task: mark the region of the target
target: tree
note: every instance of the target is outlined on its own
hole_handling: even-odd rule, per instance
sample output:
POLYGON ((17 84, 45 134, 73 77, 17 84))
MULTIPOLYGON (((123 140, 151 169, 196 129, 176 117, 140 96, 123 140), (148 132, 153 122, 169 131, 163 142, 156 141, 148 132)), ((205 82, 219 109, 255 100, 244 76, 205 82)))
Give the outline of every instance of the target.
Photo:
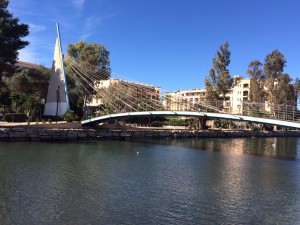
MULTIPOLYGON (((79 66, 80 70, 76 72, 85 73, 86 68, 92 69, 93 72, 92 77, 94 84, 97 80, 104 79, 109 79, 111 72, 110 68, 109 51, 106 50, 104 46, 96 43, 89 44, 80 40, 79 42, 73 45, 71 44, 68 45, 68 56, 76 59, 79 63, 78 68, 79 66)), ((69 94, 70 103, 71 107, 77 115, 82 116, 82 112, 81 107, 85 105, 88 94, 89 95, 95 94, 95 93, 92 87, 90 87, 86 80, 74 73, 74 70, 70 68, 67 63, 67 70, 69 94)))
POLYGON ((269 104, 286 104, 295 105, 296 99, 294 88, 291 82, 292 80, 289 75, 283 72, 287 62, 283 54, 278 51, 279 50, 274 50, 265 57, 264 71, 266 79, 265 81, 266 95, 266 99, 269 104))
POLYGON ((9 97, 11 101, 11 110, 14 112, 21 112, 26 114, 32 117, 40 116, 43 109, 42 99, 46 98, 47 91, 50 74, 50 70, 42 66, 36 69, 18 68, 15 73, 11 78, 7 78, 5 82, 9 89, 10 93, 9 97))
POLYGON ((278 79, 279 77, 283 72, 286 62, 287 62, 283 54, 278 51, 279 50, 274 50, 265 57, 264 70, 265 74, 267 79, 271 78, 274 79, 278 79))
POLYGON ((23 112, 23 105, 25 102, 25 100, 24 95, 13 92, 11 92, 9 98, 10 98, 12 102, 11 105, 11 109, 14 113, 18 113, 23 112))
POLYGON ((255 102, 264 102, 265 100, 264 84, 265 82, 265 75, 263 71, 262 66, 263 64, 258 60, 256 60, 249 63, 247 73, 250 77, 250 101, 255 102))
POLYGON ((18 58, 18 51, 23 48, 30 43, 21 39, 29 34, 28 25, 24 24, 19 24, 19 19, 13 16, 7 9, 8 4, 8 0, 1 0, 0 3, 0 76, 6 75, 10 74, 13 70, 13 66, 18 58))
POLYGON ((18 68, 15 74, 9 79, 8 78, 6 82, 11 92, 14 92, 20 94, 26 94, 24 95, 29 96, 33 97, 36 101, 41 101, 41 100, 46 98, 48 85, 50 77, 50 70, 42 66, 36 69, 18 68))
POLYGON ((294 90, 296 98, 297 98, 296 101, 299 99, 300 87, 300 82, 299 78, 296 78, 294 84, 294 90))
POLYGON ((94 70, 94 75, 98 77, 100 79, 109 79, 110 75, 110 68, 109 51, 107 51, 103 45, 98 44, 94 43, 90 44, 80 41, 74 45, 70 44, 68 46, 68 56, 78 59, 81 64, 82 62, 82 68, 86 67, 87 66, 92 66, 94 70))
POLYGON ((207 92, 207 99, 212 100, 217 100, 221 95, 224 101, 225 101, 225 95, 229 92, 234 80, 231 77, 229 73, 228 67, 230 63, 230 56, 229 45, 227 41, 220 46, 216 56, 213 59, 213 65, 209 72, 209 76, 205 79, 206 88, 207 92))

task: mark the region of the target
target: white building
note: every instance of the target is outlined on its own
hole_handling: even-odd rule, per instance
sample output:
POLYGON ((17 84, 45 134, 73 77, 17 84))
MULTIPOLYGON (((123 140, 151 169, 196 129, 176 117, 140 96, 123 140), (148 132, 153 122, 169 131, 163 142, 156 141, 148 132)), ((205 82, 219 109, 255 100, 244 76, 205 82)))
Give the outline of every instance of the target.
MULTIPOLYGON (((163 104, 166 110, 193 110, 195 104, 200 103, 210 104, 216 106, 217 106, 217 103, 212 103, 207 102, 206 97, 206 89, 193 89, 189 90, 184 90, 173 92, 169 92, 165 93, 163 100, 163 104)), ((240 78, 237 84, 233 87, 225 97, 225 101, 222 106, 224 112, 235 114, 242 114, 243 110, 243 102, 249 101, 250 87, 250 78, 243 78, 239 76, 235 76, 240 78)))
MULTIPOLYGON (((160 101, 161 88, 150 85, 134 82, 119 79, 115 78, 110 78, 112 79, 104 80, 100 80, 95 83, 95 88, 96 90, 107 89, 111 87, 116 87, 116 92, 118 88, 120 88, 119 93, 121 99, 125 94, 126 94, 128 98, 130 98, 132 102, 132 103, 137 102, 142 98, 144 99, 148 99, 150 101, 159 103, 160 101), (123 87, 123 93, 122 90, 122 86, 123 87), (125 87, 127 88, 125 90, 124 87, 125 87)), ((95 95, 92 99, 92 100, 86 105, 92 107, 96 107, 104 103, 103 101, 103 97, 95 95)), ((108 92, 106 97, 109 97, 108 92)))
POLYGON ((192 110, 193 106, 197 103, 202 102, 206 100, 206 89, 192 89, 190 90, 184 90, 173 92, 169 92, 165 93, 163 101, 163 106, 168 110, 175 110, 173 111, 180 110, 192 110))
POLYGON ((230 111, 228 112, 235 114, 242 114, 243 110, 243 102, 245 102, 249 101, 250 91, 250 79, 248 78, 241 78, 239 82, 233 87, 228 95, 228 96, 230 99, 230 111))

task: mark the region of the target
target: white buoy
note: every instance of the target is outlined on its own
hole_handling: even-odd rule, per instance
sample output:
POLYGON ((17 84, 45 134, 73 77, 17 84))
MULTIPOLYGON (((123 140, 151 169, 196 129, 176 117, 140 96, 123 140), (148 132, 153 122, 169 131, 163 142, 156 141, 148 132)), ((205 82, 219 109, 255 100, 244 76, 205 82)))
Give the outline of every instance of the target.
POLYGON ((138 155, 136 156, 139 156, 139 152, 135 153, 138 155))

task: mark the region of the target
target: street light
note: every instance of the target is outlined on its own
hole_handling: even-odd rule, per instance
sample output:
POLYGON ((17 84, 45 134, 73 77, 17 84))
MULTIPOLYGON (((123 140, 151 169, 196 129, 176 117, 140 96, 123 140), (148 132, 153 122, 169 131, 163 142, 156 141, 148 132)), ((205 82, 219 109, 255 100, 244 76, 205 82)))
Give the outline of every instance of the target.
POLYGON ((58 116, 58 111, 59 97, 60 93, 59 92, 60 87, 58 85, 56 92, 56 102, 57 100, 56 109, 56 122, 57 124, 58 116))

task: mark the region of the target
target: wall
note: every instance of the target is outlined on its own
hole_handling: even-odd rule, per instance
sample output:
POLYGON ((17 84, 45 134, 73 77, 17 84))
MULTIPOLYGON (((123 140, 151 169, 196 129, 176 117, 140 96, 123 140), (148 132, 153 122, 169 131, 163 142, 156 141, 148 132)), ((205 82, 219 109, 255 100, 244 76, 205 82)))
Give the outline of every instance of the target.
POLYGON ((0 141, 71 141, 77 140, 106 139, 132 139, 155 138, 211 138, 209 137, 218 138, 253 137, 270 137, 291 136, 300 137, 300 131, 262 131, 234 130, 236 131, 208 130, 202 130, 198 131, 194 130, 146 130, 105 130, 83 129, 55 129, 33 128, 20 128, 12 127, 10 128, 0 128, 0 141))

